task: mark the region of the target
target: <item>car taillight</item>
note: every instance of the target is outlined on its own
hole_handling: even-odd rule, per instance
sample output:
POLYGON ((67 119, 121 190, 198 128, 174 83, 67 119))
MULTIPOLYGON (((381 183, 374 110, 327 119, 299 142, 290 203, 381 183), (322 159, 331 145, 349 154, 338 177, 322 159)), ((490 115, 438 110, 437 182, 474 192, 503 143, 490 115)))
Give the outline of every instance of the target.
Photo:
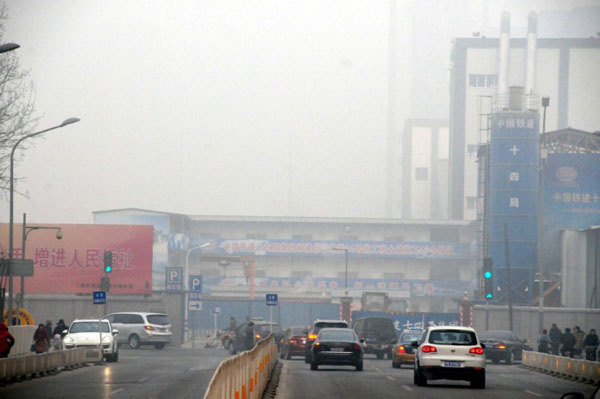
POLYGON ((311 333, 308 335, 308 339, 311 340, 316 340, 317 336, 316 334, 311 333))
POLYGON ((422 348, 422 352, 427 353, 437 352, 437 348, 435 346, 425 345, 422 348))
POLYGON ((506 345, 502 344, 497 344, 495 347, 498 349, 506 349, 506 345))
POLYGON ((145 325, 144 328, 147 330, 154 330, 154 327, 153 327, 149 325, 145 325))
POLYGON ((406 353, 406 351, 404 345, 400 345, 398 348, 397 352, 398 354, 402 354, 406 353))
POLYGON ((475 354, 482 355, 484 353, 484 349, 480 347, 476 347, 474 348, 470 348, 469 353, 471 354, 475 354))
POLYGON ((355 351, 360 351, 362 349, 360 345, 360 344, 355 343, 353 347, 355 351))
POLYGON ((314 345, 315 347, 319 347, 321 345, 320 342, 315 342, 314 345))
POLYGON ((296 343, 296 339, 291 339, 290 338, 289 343, 292 344, 296 343))

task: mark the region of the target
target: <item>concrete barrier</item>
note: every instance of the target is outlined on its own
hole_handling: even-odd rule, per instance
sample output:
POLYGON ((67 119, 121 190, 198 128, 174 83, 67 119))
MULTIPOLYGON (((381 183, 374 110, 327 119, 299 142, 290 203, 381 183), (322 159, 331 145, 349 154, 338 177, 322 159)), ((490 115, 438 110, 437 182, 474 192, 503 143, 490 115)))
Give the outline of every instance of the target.
POLYGON ((81 348, 64 350, 39 354, 31 354, 0 359, 0 379, 5 380, 24 378, 54 372, 62 368, 68 369, 80 366, 87 362, 96 362, 98 359, 97 355, 94 359, 88 359, 86 356, 88 349, 81 348))
POLYGON ((211 380, 208 388, 204 397, 206 399, 219 399, 223 398, 242 399, 256 399, 261 398, 264 390, 269 380, 272 371, 275 365, 278 360, 276 343, 272 335, 258 342, 252 350, 243 352, 222 362, 217 369, 211 380))
POLYGON ((28 354, 30 354, 30 348, 33 341, 33 337, 37 326, 29 325, 25 325, 21 326, 9 326, 8 329, 11 334, 15 339, 15 344, 12 348, 9 357, 18 356, 28 354))
POLYGON ((600 363, 581 359, 575 359, 543 353, 528 351, 523 351, 522 365, 540 371, 547 372, 565 378, 569 378, 584 382, 595 383, 600 383, 600 363))

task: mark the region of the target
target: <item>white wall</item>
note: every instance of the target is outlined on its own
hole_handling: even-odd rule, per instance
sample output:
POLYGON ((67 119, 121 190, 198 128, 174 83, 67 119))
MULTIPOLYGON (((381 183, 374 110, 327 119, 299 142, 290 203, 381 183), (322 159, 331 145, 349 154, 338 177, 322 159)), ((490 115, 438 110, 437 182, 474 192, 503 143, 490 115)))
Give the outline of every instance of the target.
POLYGON ((592 132, 600 130, 600 49, 595 49, 591 48, 587 49, 570 49, 569 80, 569 102, 568 106, 569 126, 573 128, 592 132))

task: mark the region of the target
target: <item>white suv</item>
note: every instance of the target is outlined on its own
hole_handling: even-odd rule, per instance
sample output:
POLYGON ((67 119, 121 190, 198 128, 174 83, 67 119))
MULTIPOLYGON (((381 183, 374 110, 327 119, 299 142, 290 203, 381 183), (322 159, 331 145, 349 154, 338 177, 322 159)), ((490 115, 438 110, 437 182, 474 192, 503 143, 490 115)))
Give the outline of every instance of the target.
POLYGON ((100 323, 98 319, 79 319, 73 321, 62 341, 63 349, 82 348, 96 349, 101 341, 103 349, 103 353, 108 362, 118 362, 118 349, 117 340, 118 330, 113 328, 109 321, 105 319, 100 323), (99 328, 101 325, 101 334, 99 328))
POLYGON ((485 367, 486 361, 484 351, 485 346, 479 342, 477 335, 474 329, 468 327, 450 326, 438 326, 428 328, 423 334, 421 341, 413 341, 412 346, 418 348, 415 353, 414 372, 414 384, 425 387, 428 379, 434 380, 438 379, 465 380, 470 381, 471 387, 485 389, 485 367))

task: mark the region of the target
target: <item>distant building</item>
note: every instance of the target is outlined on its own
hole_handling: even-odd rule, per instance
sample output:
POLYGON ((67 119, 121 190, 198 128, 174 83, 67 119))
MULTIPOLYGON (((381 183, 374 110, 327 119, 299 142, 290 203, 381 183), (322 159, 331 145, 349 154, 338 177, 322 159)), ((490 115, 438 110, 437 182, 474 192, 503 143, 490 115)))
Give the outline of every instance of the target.
MULTIPOLYGON (((529 41, 524 38, 509 39, 504 87, 523 86, 526 95, 541 97, 550 97, 550 105, 547 109, 546 131, 561 129, 571 126, 594 132, 600 125, 600 51, 600 37, 573 39, 554 39, 536 38, 536 20, 534 14, 530 19, 528 31, 529 41), (534 62, 527 62, 527 55, 533 45, 534 62)), ((499 46, 500 38, 459 38, 454 41, 452 56, 450 111, 450 171, 451 175, 450 190, 449 219, 476 219, 477 179, 477 153, 479 145, 487 142, 492 96, 499 94, 500 77, 499 46)))
POLYGON ((203 275, 203 298, 248 298, 251 289, 256 298, 264 297, 264 293, 278 293, 281 299, 307 301, 330 298, 335 302, 343 295, 347 278, 349 295, 358 303, 363 291, 386 291, 391 298, 404 299, 411 311, 456 312, 456 299, 462 299, 465 292, 472 296, 476 279, 474 248, 475 235, 472 223, 467 221, 289 217, 213 216, 184 215, 133 209, 94 211, 94 222, 112 224, 155 224, 155 255, 153 287, 154 292, 165 290, 165 269, 169 267, 184 268, 189 260, 189 274, 203 275), (344 249, 348 250, 348 272, 345 271, 344 249), (254 272, 251 277, 249 261, 254 261, 254 272))

